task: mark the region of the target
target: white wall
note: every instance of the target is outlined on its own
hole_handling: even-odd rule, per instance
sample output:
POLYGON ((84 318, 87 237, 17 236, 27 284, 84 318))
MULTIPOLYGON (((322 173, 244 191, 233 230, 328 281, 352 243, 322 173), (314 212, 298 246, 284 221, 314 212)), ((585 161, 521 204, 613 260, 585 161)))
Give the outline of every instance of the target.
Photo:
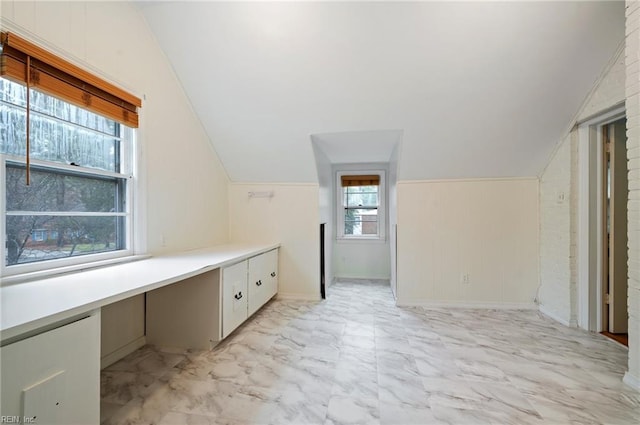
MULTIPOLYGON (((578 293, 577 289, 578 271, 577 241, 578 205, 578 169, 579 165, 578 144, 587 142, 578 140, 578 130, 574 127, 560 144, 540 177, 540 267, 541 271, 540 308, 542 312, 567 325, 576 326, 578 317, 578 293), (560 194, 564 194, 564 201, 559 202, 558 198, 560 194)), ((621 48, 587 97, 577 116, 578 123, 624 102, 625 94, 625 80, 624 53, 621 48)))
POLYGON ((267 184, 233 183, 229 186, 229 221, 231 242, 281 242, 279 262, 279 297, 317 300, 320 295, 319 261, 319 189, 317 184, 267 184), (256 198, 250 199, 248 195, 249 191, 274 191, 273 198, 256 198))
POLYGON ((628 232, 629 260, 628 264, 629 284, 628 298, 629 312, 629 370, 625 377, 625 381, 640 391, 640 75, 638 71, 640 60, 640 3, 636 1, 627 1, 625 65, 626 69, 626 82, 627 142, 629 177, 628 232))
POLYGON ((168 62, 136 8, 128 2, 36 2, 3 0, 1 13, 9 30, 16 29, 26 37, 91 70, 143 98, 139 139, 143 150, 146 175, 140 176, 146 179, 148 251, 154 253, 175 251, 221 243, 228 239, 226 193, 227 177, 168 62))
POLYGON ((518 306, 532 306, 538 283, 538 179, 514 179, 509 180, 442 181, 398 182, 398 303, 402 305, 450 303, 459 304, 518 306), (462 273, 469 273, 470 284, 461 283, 462 273))
POLYGON ((575 238, 572 232, 577 216, 572 200, 576 194, 576 168, 573 164, 577 159, 577 132, 572 132, 564 141, 551 160, 540 180, 540 284, 539 296, 540 310, 566 325, 576 325, 577 316, 575 294, 576 286, 575 257, 571 255, 575 250, 575 238))
POLYGON ((578 121, 582 121, 615 105, 624 102, 625 98, 625 60, 624 49, 621 48, 612 62, 598 81, 586 100, 578 116, 578 121))
POLYGON ((121 301, 106 306, 101 309, 101 333, 100 337, 101 345, 101 367, 106 367, 139 348, 146 343, 145 334, 145 294, 134 297, 131 297, 121 301))
MULTIPOLYGON (((14 31, 73 62, 95 73, 143 98, 138 136, 141 172, 138 176, 142 185, 140 199, 146 198, 146 207, 137 221, 148 236, 147 251, 151 253, 171 252, 226 242, 228 237, 227 177, 168 62, 138 11, 131 2, 42 2, 2 0, 1 16, 4 29, 14 31)), ((104 315, 103 330, 111 335, 103 348, 103 355, 130 343, 132 338, 141 337, 140 333, 143 311, 131 312, 128 305, 122 305, 122 311, 136 318, 130 329, 122 329, 108 318, 118 316, 117 306, 112 307, 113 315, 104 315)))
POLYGON ((390 280, 390 248, 388 235, 386 241, 334 241, 333 257, 335 279, 347 279, 351 278, 360 279, 377 279, 390 280))

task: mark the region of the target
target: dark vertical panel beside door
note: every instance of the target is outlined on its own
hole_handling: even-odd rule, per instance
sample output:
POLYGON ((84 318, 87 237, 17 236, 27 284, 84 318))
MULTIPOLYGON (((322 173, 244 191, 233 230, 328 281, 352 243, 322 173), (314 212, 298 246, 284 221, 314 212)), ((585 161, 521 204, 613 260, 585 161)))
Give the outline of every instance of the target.
POLYGON ((325 289, 325 223, 321 223, 320 226, 320 288, 322 300, 326 298, 325 289))

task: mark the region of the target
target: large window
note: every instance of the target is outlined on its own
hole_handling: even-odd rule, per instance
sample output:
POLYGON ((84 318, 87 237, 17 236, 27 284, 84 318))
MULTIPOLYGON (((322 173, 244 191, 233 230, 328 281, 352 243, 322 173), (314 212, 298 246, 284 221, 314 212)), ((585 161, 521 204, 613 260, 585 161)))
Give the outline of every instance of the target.
POLYGON ((337 185, 338 197, 338 238, 345 239, 384 239, 384 175, 382 171, 354 174, 343 172, 338 173, 337 185))
POLYGON ((103 80, 11 33, 0 33, 0 173, 2 177, 0 188, 1 238, 5 243, 0 271, 5 276, 126 256, 132 254, 133 156, 134 129, 138 124, 137 108, 141 105, 140 100, 103 80))
POLYGON ((26 185, 26 105, 26 87, 0 78, 0 144, 4 173, 4 199, 5 267, 85 255, 127 250, 130 222, 129 201, 127 203, 132 131, 122 125, 43 93, 31 89, 30 152, 31 156, 30 185, 26 185))

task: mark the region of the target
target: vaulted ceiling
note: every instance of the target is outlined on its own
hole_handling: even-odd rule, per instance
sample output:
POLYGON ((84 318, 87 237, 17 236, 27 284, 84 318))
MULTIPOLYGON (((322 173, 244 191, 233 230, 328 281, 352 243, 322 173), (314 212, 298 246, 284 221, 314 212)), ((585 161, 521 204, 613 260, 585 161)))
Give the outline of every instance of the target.
MULTIPOLYGON (((158 2, 137 3, 166 54, 232 181, 273 182, 313 182, 317 180, 310 134, 360 134, 389 129, 402 135, 399 170, 400 180, 521 176, 536 176, 545 165, 555 145, 563 137, 580 106, 624 39, 624 2, 592 2, 328 2, 282 3, 158 2)), ((348 137, 339 138, 351 160, 355 156, 348 137)), ((340 160, 340 147, 333 144, 334 156, 340 160)))

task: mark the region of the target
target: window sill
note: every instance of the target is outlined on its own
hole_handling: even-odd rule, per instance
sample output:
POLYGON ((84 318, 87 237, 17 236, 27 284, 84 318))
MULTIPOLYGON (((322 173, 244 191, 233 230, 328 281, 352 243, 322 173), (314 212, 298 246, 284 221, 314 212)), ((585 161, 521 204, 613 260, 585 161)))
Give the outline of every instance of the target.
POLYGON ((152 256, 145 253, 145 255, 130 255, 122 257, 100 260, 92 262, 66 266, 43 270, 24 273, 8 276, 0 278, 0 286, 7 286, 13 284, 21 283, 35 280, 44 279, 70 273, 75 273, 83 271, 112 265, 127 263, 149 258, 152 256))

